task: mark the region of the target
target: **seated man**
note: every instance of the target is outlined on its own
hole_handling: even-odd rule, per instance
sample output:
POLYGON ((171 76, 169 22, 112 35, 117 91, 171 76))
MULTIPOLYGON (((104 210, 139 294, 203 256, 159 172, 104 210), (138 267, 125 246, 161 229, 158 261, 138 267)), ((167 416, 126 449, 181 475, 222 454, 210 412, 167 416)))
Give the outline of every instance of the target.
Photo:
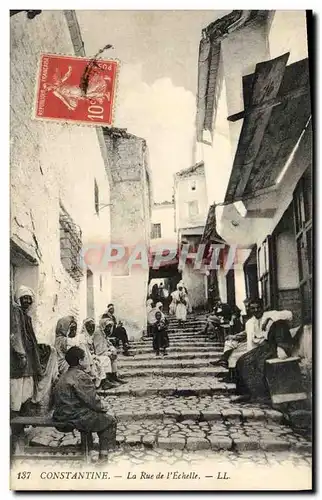
POLYGON ((247 348, 247 352, 240 357, 236 364, 236 391, 239 396, 239 400, 260 399, 266 399, 269 395, 265 377, 265 363, 267 359, 277 358, 284 359, 290 356, 293 348, 293 340, 289 328, 289 323, 292 319, 292 313, 289 311, 277 311, 273 310, 264 312, 262 303, 259 298, 250 302, 250 310, 252 317, 246 322, 247 348))
POLYGON ((107 311, 102 315, 102 319, 109 318, 113 323, 113 327, 112 327, 109 335, 111 338, 115 338, 116 343, 116 347, 119 347, 120 342, 122 342, 123 350, 123 355, 128 356, 132 356, 129 352, 129 343, 128 336, 126 330, 123 326, 122 322, 117 320, 114 314, 114 306, 111 302, 107 307, 107 311))
MULTIPOLYGON (((96 388, 101 388, 105 390, 115 387, 119 383, 115 380, 116 366, 117 352, 115 347, 111 345, 108 354, 107 352, 97 355, 95 348, 94 337, 97 332, 94 318, 88 318, 84 320, 83 325, 79 339, 79 345, 84 351, 86 356, 89 369, 88 373, 91 375, 94 381, 96 388)), ((97 347, 97 334, 95 340, 97 347)), ((107 344, 103 339, 103 345, 107 344)), ((106 322, 111 320, 102 320, 106 322)), ((102 331, 102 336, 105 334, 102 331)))
POLYGON ((220 318, 215 315, 214 312, 207 317, 207 322, 205 327, 200 333, 199 331, 199 335, 205 335, 210 340, 218 340, 218 339, 220 335, 219 328, 220 330, 220 318))
POLYGON ((93 351, 98 358, 105 364, 104 360, 107 356, 110 360, 111 372, 106 372, 106 377, 102 384, 102 388, 106 390, 112 387, 115 383, 124 384, 125 382, 117 376, 117 349, 113 345, 109 339, 110 334, 110 330, 113 328, 114 324, 112 320, 108 318, 101 318, 99 322, 99 327, 94 331, 93 338, 93 351))
MULTIPOLYGON (((75 428, 88 434, 90 439, 90 446, 92 449, 92 438, 91 433, 96 432, 99 437, 100 459, 106 461, 108 456, 108 450, 114 447, 116 442, 116 428, 117 426, 115 418, 106 413, 107 409, 106 404, 97 396, 95 386, 91 377, 86 371, 86 360, 85 353, 81 348, 74 346, 67 351, 65 358, 69 366, 68 370, 61 375, 55 388, 54 403, 55 407, 53 415, 53 420, 67 429, 75 428)), ((58 425, 58 429, 63 428, 58 425)))
POLYGON ((220 323, 223 324, 227 324, 230 322, 232 313, 231 307, 226 303, 222 303, 220 297, 216 297, 215 301, 215 305, 213 311, 214 315, 215 315, 220 319, 220 323))
POLYGON ((77 323, 73 315, 61 317, 57 322, 56 329, 55 347, 57 352, 58 368, 59 374, 66 372, 68 369, 68 363, 66 362, 65 355, 70 347, 76 342, 77 327, 77 323))

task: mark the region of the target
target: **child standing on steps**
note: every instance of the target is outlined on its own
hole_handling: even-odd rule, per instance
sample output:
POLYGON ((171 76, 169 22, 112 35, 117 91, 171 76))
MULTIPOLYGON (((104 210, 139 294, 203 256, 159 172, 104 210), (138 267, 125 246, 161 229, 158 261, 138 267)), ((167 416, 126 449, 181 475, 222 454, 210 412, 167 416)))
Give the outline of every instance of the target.
POLYGON ((160 355, 160 349, 163 349, 163 356, 167 355, 166 348, 169 347, 169 339, 167 331, 167 319, 162 315, 161 311, 157 311, 155 314, 156 321, 152 327, 153 331, 153 348, 156 353, 156 357, 160 355))

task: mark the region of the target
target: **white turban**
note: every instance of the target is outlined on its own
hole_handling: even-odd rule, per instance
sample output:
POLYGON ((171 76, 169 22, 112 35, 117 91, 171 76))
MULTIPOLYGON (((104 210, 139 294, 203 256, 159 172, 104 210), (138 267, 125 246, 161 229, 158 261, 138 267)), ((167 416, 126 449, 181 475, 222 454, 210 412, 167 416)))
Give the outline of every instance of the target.
POLYGON ((16 299, 18 302, 20 298, 24 296, 30 296, 33 300, 34 298, 34 293, 32 289, 26 286, 21 286, 17 289, 16 294, 16 299))

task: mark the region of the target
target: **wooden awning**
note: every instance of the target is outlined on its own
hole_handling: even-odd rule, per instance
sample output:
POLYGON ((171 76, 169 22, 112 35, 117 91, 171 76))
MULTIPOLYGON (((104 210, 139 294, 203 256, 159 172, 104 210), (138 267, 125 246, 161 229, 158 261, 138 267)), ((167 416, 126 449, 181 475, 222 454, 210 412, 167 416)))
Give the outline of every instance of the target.
POLYGON ((224 203, 230 203, 250 197, 261 191, 275 186, 277 179, 294 148, 311 115, 310 91, 309 86, 309 68, 308 59, 286 66, 289 56, 289 52, 275 59, 257 64, 255 73, 243 78, 245 110, 227 118, 231 121, 244 120, 224 203))

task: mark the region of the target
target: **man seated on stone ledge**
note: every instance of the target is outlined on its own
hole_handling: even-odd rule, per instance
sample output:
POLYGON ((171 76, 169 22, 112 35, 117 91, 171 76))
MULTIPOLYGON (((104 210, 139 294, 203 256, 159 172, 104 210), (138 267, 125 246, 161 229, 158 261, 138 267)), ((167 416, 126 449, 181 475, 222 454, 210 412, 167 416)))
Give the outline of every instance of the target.
POLYGON ((285 359, 291 356, 293 345, 293 340, 290 330, 290 323, 292 320, 292 313, 286 310, 282 311, 273 310, 264 312, 262 301, 258 299, 250 301, 250 310, 252 317, 246 322, 246 332, 247 352, 241 355, 237 361, 235 370, 236 390, 238 397, 235 401, 243 401, 261 399, 265 400, 269 397, 269 393, 265 376, 265 364, 268 359, 276 358, 285 359))
POLYGON ((87 434, 89 443, 90 455, 94 460, 93 448, 92 433, 97 432, 99 439, 100 459, 105 462, 108 457, 108 451, 116 446, 116 432, 117 426, 115 418, 107 413, 108 405, 101 399, 97 396, 95 385, 89 373, 87 373, 87 362, 84 350, 76 346, 69 348, 65 356, 66 361, 69 367, 67 371, 61 375, 55 388, 53 421, 57 424, 57 430, 66 430, 76 429, 87 434))
POLYGON ((114 314, 114 304, 110 303, 107 307, 107 311, 102 315, 102 320, 107 318, 113 321, 113 327, 112 327, 109 335, 111 338, 115 338, 115 347, 119 347, 120 342, 122 342, 123 351, 123 355, 127 356, 131 356, 129 352, 129 342, 127 332, 123 325, 122 321, 117 321, 116 317, 114 314))

